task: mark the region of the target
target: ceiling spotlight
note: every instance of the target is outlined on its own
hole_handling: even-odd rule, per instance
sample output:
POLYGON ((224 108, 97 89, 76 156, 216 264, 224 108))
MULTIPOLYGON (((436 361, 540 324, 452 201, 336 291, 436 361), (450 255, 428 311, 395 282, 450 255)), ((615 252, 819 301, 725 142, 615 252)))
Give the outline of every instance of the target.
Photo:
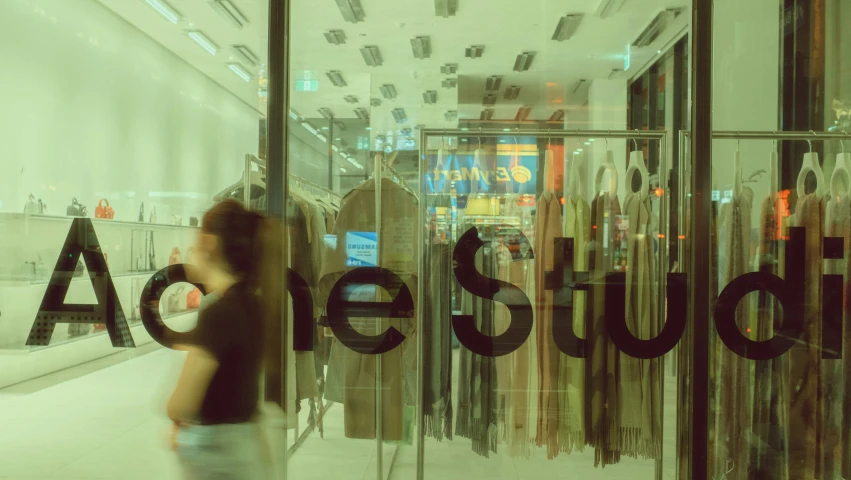
POLYGON ((552 37, 552 40, 560 42, 566 41, 574 35, 583 17, 583 14, 569 14, 560 18, 556 28, 552 37))
POLYGON ((205 50, 212 55, 216 55, 218 50, 218 46, 214 43, 199 30, 187 30, 186 33, 189 37, 205 50))
POLYGON ((227 66, 231 71, 247 83, 251 80, 251 75, 248 70, 243 67, 237 63, 228 63, 227 66))
POLYGON ((386 99, 395 99, 397 95, 397 92, 394 85, 390 84, 385 84, 381 86, 380 85, 379 89, 382 95, 386 99))
POLYGON ((480 45, 472 45, 474 46, 467 47, 465 51, 465 57, 474 59, 482 57, 483 53, 485 47, 480 45))
POLYGON ((359 49, 362 55, 367 66, 371 66, 374 67, 382 65, 383 61, 381 55, 377 46, 366 46, 359 49))
POLYGON ((358 103, 359 101, 357 97, 353 95, 348 95, 344 97, 344 99, 347 103, 354 104, 358 103))
POLYGON ((513 85, 511 85, 506 89, 504 97, 507 100, 514 100, 518 98, 520 90, 520 87, 513 85))
POLYGON ((492 119, 493 117, 494 110, 492 109, 483 109, 480 115, 480 120, 483 121, 488 121, 492 119))
POLYGON ((250 48, 245 45, 233 45, 231 48, 234 54, 238 56, 246 63, 254 67, 258 66, 260 62, 259 58, 250 48))
POLYGON ((496 95, 492 94, 487 94, 483 99, 483 105, 486 106, 491 106, 495 105, 496 101, 496 95))
POLYGON ((330 120, 334 118, 334 116, 330 109, 328 108, 322 107, 324 108, 319 108, 318 111, 322 117, 323 117, 330 120))
POLYGON ((324 33, 325 38, 330 44, 337 45, 345 44, 347 39, 344 31, 340 30, 330 30, 324 33))
POLYGON ((649 46, 670 24, 683 10, 681 9, 666 9, 658 14, 631 45, 640 48, 649 46))
POLYGON ((414 57, 420 59, 430 58, 431 54, 431 50, 430 37, 426 36, 418 36, 411 39, 411 43, 414 57))
POLYGON ((328 72, 327 71, 327 75, 332 84, 338 87, 343 87, 348 86, 346 82, 343 78, 341 72, 337 70, 333 70, 328 72))
POLYGON ((446 121, 453 121, 457 119, 458 115, 458 111, 456 110, 449 110, 444 113, 444 117, 446 121))
POLYGON ((564 110, 556 110, 551 116, 548 121, 551 122, 558 122, 563 120, 565 115, 565 114, 564 110))
POLYGON ((535 56, 535 52, 524 52, 518 55, 514 66, 514 70, 519 72, 528 71, 531 66, 535 56))
POLYGON ((357 118, 363 120, 369 120, 370 116, 369 117, 369 113, 366 108, 361 107, 359 108, 354 109, 354 112, 357 118))
POLYGON ((365 17, 364 11, 359 0, 335 0, 344 20, 351 23, 357 23, 363 21, 365 17))
POLYGON ((425 103, 428 104, 435 104, 437 101, 437 92, 432 90, 423 93, 423 98, 425 103))
POLYGON ((372 98, 370 101, 370 105, 373 107, 377 107, 381 105, 382 103, 381 99, 377 98, 372 98))
POLYGON ((400 124, 404 123, 407 121, 407 117, 404 110, 405 109, 397 108, 391 112, 396 122, 400 124))
POLYGON ((435 14, 440 17, 447 18, 456 14, 457 10, 458 4, 457 0, 434 0, 435 8, 435 14))
POLYGON ((457 79, 453 78, 447 78, 449 79, 444 79, 442 82, 442 86, 445 88, 455 88, 457 85, 457 79))
POLYGON ((243 13, 229 0, 212 0, 210 4, 216 12, 225 19, 233 24, 236 28, 241 29, 250 22, 248 20, 243 13))
POLYGON ((596 12, 598 16, 604 19, 617 13, 622 7, 626 0, 602 0, 596 12))
POLYGON ((518 111, 515 118, 515 121, 525 121, 529 116, 531 112, 532 107, 529 105, 523 105, 518 111))
POLYGON ((575 94, 586 82, 586 80, 584 79, 580 79, 575 86, 572 91, 572 94, 575 94))
POLYGON ((493 75, 495 76, 488 77, 486 81, 486 86, 485 91, 498 91, 501 85, 502 76, 493 75))
POLYGON ((176 25, 181 19, 181 15, 173 8, 169 4, 164 1, 160 0, 145 0, 148 5, 149 5, 161 15, 171 23, 176 25))

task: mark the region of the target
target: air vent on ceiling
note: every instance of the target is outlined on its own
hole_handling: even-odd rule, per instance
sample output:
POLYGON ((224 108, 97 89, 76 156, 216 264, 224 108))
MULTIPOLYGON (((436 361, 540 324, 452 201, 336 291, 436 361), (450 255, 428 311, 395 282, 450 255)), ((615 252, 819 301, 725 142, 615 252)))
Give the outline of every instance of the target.
POLYGON ((247 64, 255 67, 259 65, 260 61, 259 57, 246 45, 233 45, 232 49, 235 54, 240 57, 241 60, 247 64))
POLYGON ((347 39, 344 30, 330 30, 324 33, 325 38, 330 44, 337 45, 345 44, 347 39))
POLYGON ((556 110, 551 116, 548 121, 551 122, 559 122, 563 120, 565 115, 565 114, 564 110, 559 109, 561 110, 556 110))
POLYGON ((486 83, 485 90, 490 92, 494 91, 498 91, 501 86, 502 76, 495 75, 487 78, 486 83))
POLYGON ((423 93, 423 98, 425 103, 428 104, 435 104, 437 101, 437 92, 432 90, 423 93))
POLYGON ((366 108, 361 107, 354 109, 355 116, 359 119, 365 120, 369 120, 369 113, 366 108))
POLYGON ((332 84, 338 87, 343 87, 348 86, 346 82, 343 78, 341 72, 337 70, 333 70, 328 72, 327 71, 327 75, 332 84))
POLYGON ((492 119, 493 118, 494 110, 492 109, 483 109, 480 115, 480 120, 484 121, 488 121, 492 119))
POLYGON ((513 85, 511 85, 506 89, 504 97, 507 100, 514 100, 518 98, 520 90, 520 87, 513 85))
POLYGON ((491 106, 495 105, 497 99, 495 94, 488 94, 486 95, 485 95, 482 102, 484 106, 491 106))
POLYGON ((666 9, 658 14, 631 45, 638 48, 650 46, 657 37, 664 31, 683 10, 681 9, 666 9))
POLYGON ((418 36, 411 39, 411 44, 414 57, 418 59, 423 59, 430 58, 431 54, 431 48, 430 37, 426 36, 418 36))
POLYGON ((401 108, 397 108, 391 111, 395 121, 400 124, 404 123, 407 121, 407 117, 405 111, 401 108))
POLYGON ((370 46, 365 46, 360 49, 360 51, 367 66, 371 66, 374 67, 382 65, 383 61, 379 50, 377 46, 372 45, 370 46))
POLYGON ((457 79, 453 78, 447 78, 449 79, 444 79, 442 82, 442 86, 445 88, 450 88, 448 89, 455 88, 457 85, 457 79))
POLYGON ((520 108, 519 108, 515 118, 516 121, 526 121, 529 116, 531 112, 532 107, 529 105, 525 105, 520 108))
POLYGON ((353 23, 357 23, 363 21, 365 17, 364 11, 359 0, 335 0, 338 7, 345 21, 353 23))
POLYGON ((514 66, 514 70, 520 72, 527 71, 530 69, 536 53, 534 52, 524 52, 518 55, 514 66))
POLYGON ((444 117, 446 121, 453 121, 457 119, 458 115, 458 111, 456 110, 449 110, 444 113, 444 117))
POLYGON ((333 114, 329 108, 326 108, 322 107, 324 108, 319 108, 318 111, 322 117, 326 118, 327 119, 333 119, 334 115, 333 114))
POLYGON ((473 59, 482 57, 483 53, 485 47, 480 45, 472 45, 474 46, 467 47, 465 51, 465 57, 473 59))
POLYGON ((569 14, 560 18, 551 40, 562 42, 567 40, 573 36, 582 20, 583 16, 582 14, 569 14))
POLYGON ((382 103, 381 99, 377 98, 372 98, 370 101, 370 105, 373 107, 377 107, 381 105, 382 103))
POLYGON ((435 14, 440 17, 447 18, 456 14, 458 6, 458 0, 434 0, 435 10, 435 14))
POLYGON ((613 15, 617 13, 621 9, 625 2, 625 0, 602 0, 596 12, 598 16, 604 19, 613 15))
POLYGON ((356 96, 352 95, 348 95, 344 97, 344 99, 347 103, 354 104, 358 103, 360 101, 359 100, 356 96))
POLYGON ((441 73, 445 75, 452 75, 456 73, 457 71, 458 65, 455 63, 448 63, 441 66, 441 73))
POLYGON ((250 22, 248 20, 245 16, 230 0, 213 0, 209 3, 217 13, 237 28, 241 29, 250 22))
POLYGON ((584 79, 580 79, 574 87, 571 93, 574 94, 581 88, 586 84, 587 80, 584 79))
POLYGON ((386 99, 395 99, 397 95, 397 92, 394 85, 390 84, 385 84, 381 86, 380 85, 379 89, 382 95, 386 99))

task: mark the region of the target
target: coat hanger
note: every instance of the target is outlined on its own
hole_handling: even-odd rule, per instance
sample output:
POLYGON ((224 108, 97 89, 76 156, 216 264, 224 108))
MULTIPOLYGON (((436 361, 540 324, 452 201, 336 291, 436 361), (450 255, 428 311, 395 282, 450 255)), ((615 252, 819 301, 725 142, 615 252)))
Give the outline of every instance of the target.
POLYGON ((848 171, 851 170, 851 154, 845 151, 844 139, 839 141, 843 151, 837 155, 835 167, 831 177, 830 192, 832 197, 837 198, 847 196, 851 193, 851 173, 848 171))
POLYGON ((779 182, 778 178, 780 173, 779 170, 779 157, 777 149, 777 141, 776 138, 773 142, 774 150, 770 153, 769 162, 769 172, 770 190, 770 194, 775 194, 779 192, 779 182))
POLYGON ((733 165, 734 172, 733 189, 733 193, 735 199, 741 195, 742 185, 741 157, 740 148, 740 139, 737 139, 736 150, 734 154, 733 165))
POLYGON ((596 173, 595 184, 595 190, 598 192, 602 192, 602 182, 604 174, 607 172, 609 173, 609 184, 607 192, 612 196, 617 195, 618 185, 618 174, 616 166, 614 162, 614 153, 609 149, 608 138, 605 139, 606 146, 606 150, 603 162, 602 164, 596 173))
MULTIPOLYGON (((244 187, 244 176, 239 180, 213 196, 214 201, 220 201, 231 197, 241 189, 244 187)), ((249 172, 249 186, 258 186, 265 190, 266 188, 265 175, 258 171, 252 171, 249 172)))
POLYGON ((633 139, 635 150, 630 153, 630 158, 626 174, 628 189, 631 190, 632 181, 631 180, 635 172, 638 172, 641 179, 641 186, 639 192, 630 192, 633 193, 640 193, 642 201, 649 195, 649 172, 646 167, 642 151, 638 149, 637 141, 633 139))
MULTIPOLYGON (((803 163, 797 179, 797 188, 799 197, 805 195, 806 178, 811 171, 816 176, 816 189, 814 193, 819 196, 825 195, 825 181, 824 174, 819 163, 818 154, 812 151, 812 142, 808 140, 810 151, 804 155, 803 163)), ((816 134, 811 131, 814 135, 816 134)))

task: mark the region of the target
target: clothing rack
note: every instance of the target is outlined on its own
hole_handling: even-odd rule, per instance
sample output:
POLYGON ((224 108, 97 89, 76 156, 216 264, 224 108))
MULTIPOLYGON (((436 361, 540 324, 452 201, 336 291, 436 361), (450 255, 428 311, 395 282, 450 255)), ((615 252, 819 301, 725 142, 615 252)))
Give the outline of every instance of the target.
POLYGON ((334 200, 341 200, 342 197, 337 193, 329 189, 292 174, 289 175, 290 181, 295 183, 301 188, 305 190, 311 190, 313 194, 318 194, 326 196, 334 200))
MULTIPOLYGON (((426 171, 425 161, 427 157, 429 137, 499 137, 513 135, 534 136, 553 139, 582 138, 587 139, 598 139, 644 140, 660 142, 659 184, 662 188, 659 215, 660 243, 666 237, 668 208, 664 195, 667 195, 668 169, 668 158, 667 149, 669 132, 664 131, 618 130, 594 130, 522 129, 516 128, 509 131, 501 129, 420 129, 420 149, 419 178, 424 178, 426 171)), ((660 314, 658 320, 660 331, 664 324, 666 307, 666 281, 668 270, 668 251, 660 245, 659 250, 657 279, 659 284, 657 293, 660 314)), ((417 419, 418 423, 417 442, 417 480, 424 480, 424 458, 425 452, 424 443, 425 433, 422 427, 423 419, 423 397, 419 395, 417 401, 417 419)), ((424 391, 424 379, 422 366, 424 350, 422 335, 417 340, 418 384, 420 392, 424 391)), ((662 458, 655 460, 655 478, 659 480, 663 478, 662 458)), ((425 224, 426 206, 422 202, 419 206, 421 224, 425 224)), ((425 292, 424 282, 419 282, 418 289, 420 299, 424 298, 425 292)), ((422 320, 419 307, 417 313, 417 325, 420 329, 422 320)), ((425 265, 421 254, 419 266, 420 272, 424 271, 425 265)), ((659 369, 664 373, 664 357, 660 357, 659 369)), ((663 384, 661 402, 664 406, 664 386, 663 384)), ((664 422, 660 426, 664 432, 664 422)))

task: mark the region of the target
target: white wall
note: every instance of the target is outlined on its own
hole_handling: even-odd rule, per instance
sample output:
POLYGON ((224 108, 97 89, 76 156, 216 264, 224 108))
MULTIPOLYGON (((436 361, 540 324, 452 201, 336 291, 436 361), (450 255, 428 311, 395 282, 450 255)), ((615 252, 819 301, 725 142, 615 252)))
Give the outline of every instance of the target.
POLYGON ((116 219, 136 221, 140 201, 158 204, 159 222, 167 221, 171 209, 187 218, 209 207, 212 195, 240 178, 245 153, 258 153, 259 113, 93 0, 3 0, 0 4, 0 109, 0 212, 21 212, 29 192, 46 200, 51 214, 63 215, 72 196, 88 206, 91 215, 100 196, 107 196, 116 209, 116 219))

